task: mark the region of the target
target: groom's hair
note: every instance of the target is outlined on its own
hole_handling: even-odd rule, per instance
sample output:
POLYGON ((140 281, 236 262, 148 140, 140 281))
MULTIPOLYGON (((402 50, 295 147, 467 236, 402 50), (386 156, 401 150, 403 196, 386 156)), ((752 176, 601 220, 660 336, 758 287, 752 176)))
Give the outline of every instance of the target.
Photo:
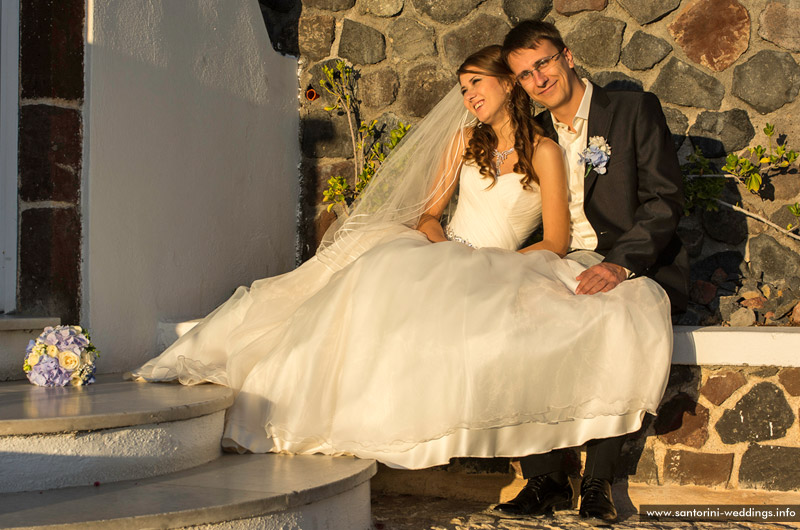
POLYGON ((550 41, 559 51, 565 49, 566 46, 560 33, 553 24, 543 21, 527 20, 520 23, 509 31, 504 40, 502 47, 502 52, 503 60, 507 62, 508 55, 517 50, 524 49, 534 49, 538 47, 543 40, 550 41))

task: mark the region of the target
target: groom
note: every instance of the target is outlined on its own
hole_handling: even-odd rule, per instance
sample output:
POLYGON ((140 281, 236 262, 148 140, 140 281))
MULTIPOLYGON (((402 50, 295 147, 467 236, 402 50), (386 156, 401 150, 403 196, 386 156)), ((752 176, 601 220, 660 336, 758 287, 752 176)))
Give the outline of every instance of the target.
MULTIPOLYGON (((606 91, 577 76, 573 57, 555 26, 546 22, 524 21, 511 30, 504 40, 503 55, 518 83, 532 99, 548 110, 535 117, 547 134, 565 149, 569 166, 571 249, 596 257, 592 265, 578 276, 577 294, 592 295, 611 290, 631 277, 647 276, 659 283, 668 294, 674 313, 686 307, 688 284, 688 258, 675 232, 683 207, 682 178, 673 142, 658 100, 651 93, 606 91), (594 157, 596 168, 580 157, 590 140, 611 147, 607 163, 594 157)), ((567 479, 565 449, 523 458, 520 463, 527 484, 516 498, 495 508, 499 512, 512 515, 540 515, 572 503, 572 492, 567 479)), ((587 442, 586 466, 581 486, 580 516, 599 522, 614 522, 617 516, 611 493, 611 483, 624 440, 625 435, 587 442)))

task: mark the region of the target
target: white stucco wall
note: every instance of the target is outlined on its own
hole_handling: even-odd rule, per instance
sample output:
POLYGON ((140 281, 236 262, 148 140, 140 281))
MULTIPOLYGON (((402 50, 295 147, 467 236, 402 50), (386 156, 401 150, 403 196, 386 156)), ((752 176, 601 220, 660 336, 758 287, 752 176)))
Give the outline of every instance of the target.
POLYGON ((83 321, 89 324, 94 341, 103 354, 98 368, 103 372, 123 371, 139 365, 155 353, 158 322, 203 316, 227 298, 236 286, 290 270, 294 263, 299 158, 296 59, 280 55, 273 50, 256 0, 88 0, 84 191, 83 321))

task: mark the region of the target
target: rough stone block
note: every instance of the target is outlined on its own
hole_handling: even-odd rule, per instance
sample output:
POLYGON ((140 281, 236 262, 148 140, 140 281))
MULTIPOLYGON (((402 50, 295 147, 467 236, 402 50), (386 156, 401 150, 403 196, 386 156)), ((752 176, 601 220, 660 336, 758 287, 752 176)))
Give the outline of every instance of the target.
POLYGON ((276 1, 268 1, 266 6, 262 0, 261 5, 262 17, 268 33, 271 44, 274 50, 282 54, 296 57, 300 56, 298 28, 301 9, 300 3, 289 0, 280 0, 276 1))
POLYGON ((553 7, 553 0, 503 0, 503 10, 513 25, 515 25, 524 20, 542 20, 553 7))
POLYGON ((756 316, 754 311, 749 308, 741 307, 733 312, 730 317, 729 322, 731 327, 748 327, 754 325, 756 321, 756 316))
POLYGON ((710 453, 700 453, 688 451, 668 449, 665 457, 664 468, 664 476, 665 482, 677 483, 682 485, 689 484, 708 486, 715 486, 726 485, 730 478, 732 470, 734 457, 733 453, 716 454, 710 453))
POLYGON ((697 448, 702 447, 708 438, 708 427, 709 411, 685 393, 679 393, 659 408, 655 424, 655 432, 666 444, 682 444, 697 448))
POLYGON ((409 114, 416 117, 424 117, 455 84, 455 76, 446 74, 440 71, 435 63, 431 64, 420 64, 411 68, 401 79, 399 101, 409 114))
POLYGON ((655 485, 659 484, 658 473, 658 467, 656 463, 654 451, 652 447, 629 447, 627 445, 623 449, 618 467, 618 478, 622 478, 627 477, 630 482, 646 483, 655 485))
POLYGON ((760 37, 790 51, 800 52, 800 6, 777 1, 773 1, 768 3, 759 18, 759 26, 758 33, 760 37))
POLYGON ((391 17, 399 13, 403 8, 404 4, 404 0, 365 0, 359 4, 360 13, 373 15, 381 17, 391 17))
POLYGON ((570 33, 565 36, 565 43, 575 55, 578 61, 588 66, 601 67, 613 67, 618 63, 621 50, 622 37, 626 24, 618 19, 603 16, 598 13, 589 13, 582 19, 570 33))
POLYGON ((378 108, 387 106, 394 102, 396 98, 399 86, 399 80, 393 68, 385 68, 380 70, 367 73, 362 76, 359 89, 362 100, 365 106, 369 107, 378 108))
POLYGON ((763 50, 749 58, 746 62, 735 67, 732 86, 732 94, 744 101, 761 113, 766 114, 774 111, 795 100, 800 90, 800 68, 790 53, 771 50, 763 50))
POLYGON ((58 1, 20 0, 20 81, 22 98, 60 98, 68 100, 82 100, 84 93, 84 43, 83 32, 86 15, 84 0, 62 0, 58 1))
POLYGON ((602 11, 608 6, 608 0, 554 0, 553 5, 557 12, 563 15, 570 16, 585 11, 602 11))
POLYGON ((746 267, 746 263, 741 252, 734 250, 729 251, 717 252, 693 264, 692 271, 692 278, 698 278, 710 281, 715 271, 719 268, 724 269, 730 275, 740 276, 746 267))
POLYGON ((24 210, 20 217, 19 268, 19 305, 18 310, 21 314, 33 316, 53 316, 60 317, 63 324, 79 324, 80 308, 81 219, 77 206, 71 208, 36 208, 24 210))
POLYGON ((301 0, 304 6, 333 11, 343 11, 352 8, 355 4, 355 0, 301 0))
POLYGON ((649 0, 645 1, 639 0, 618 0, 618 2, 639 24, 644 25, 659 19, 675 9, 680 5, 680 0, 649 0))
POLYGON ((704 111, 699 114, 695 122, 689 130, 689 134, 693 144, 701 149, 704 155, 709 158, 722 157, 728 153, 741 150, 748 146, 755 135, 755 130, 746 111, 738 108, 723 112, 704 111))
POLYGON ((793 277, 800 276, 800 260, 796 253, 777 242, 774 238, 767 234, 761 234, 749 240, 750 260, 750 266, 756 276, 761 275, 764 282, 772 282, 793 277))
POLYGON ((677 146, 681 144, 686 137, 688 126, 688 119, 680 110, 670 107, 662 107, 667 123, 669 129, 677 146))
POLYGON ((694 302, 701 305, 708 305, 713 300, 717 293, 717 287, 712 283, 701 280, 696 280, 691 284, 690 295, 690 299, 694 302))
MULTIPOLYGON (((480 4, 482 0, 449 0, 445 3, 440 0, 413 0, 413 4, 416 9, 430 17, 437 22, 445 24, 449 24, 461 20, 480 4)), ((487 42, 485 45, 491 44, 487 42)))
POLYGON ((672 51, 672 47, 667 41, 647 33, 641 30, 637 30, 623 49, 621 53, 621 60, 624 65, 633 70, 648 70, 663 59, 672 51))
POLYGON ((443 42, 444 52, 450 65, 456 68, 470 55, 483 47, 493 44, 502 44, 504 38, 510 27, 503 19, 482 14, 462 27, 453 30, 444 35, 443 42))
POLYGON ((338 52, 340 56, 347 59, 354 64, 375 64, 385 59, 385 39, 383 34, 379 31, 371 27, 349 19, 345 19, 343 23, 338 52))
POLYGON ((769 178, 769 184, 772 188, 772 193, 775 200, 782 201, 793 201, 792 204, 800 197, 800 178, 795 174, 790 173, 774 175, 769 178))
POLYGON ((76 204, 79 200, 82 162, 82 119, 80 111, 44 105, 27 105, 20 108, 19 154, 20 198, 25 201, 58 201, 76 204))
POLYGON ((331 163, 325 163, 315 160, 305 160, 303 164, 303 178, 304 200, 314 205, 323 205, 323 191, 328 188, 328 181, 331 177, 338 176, 343 176, 352 184, 354 177, 354 163, 350 160, 331 163))
POLYGON ((800 489, 800 448, 762 445, 751 444, 743 456, 739 472, 739 482, 741 487, 785 491, 794 491, 800 489))
POLYGON ((781 370, 779 374, 779 380, 781 384, 791 396, 800 396, 800 368, 794 367, 786 367, 781 370))
POLYGON ((333 44, 335 29, 335 17, 328 15, 319 15, 315 16, 302 17, 298 23, 298 44, 301 54, 306 56, 313 61, 317 61, 330 55, 332 42, 333 44))
POLYGON ((345 115, 330 115, 324 111, 314 111, 301 119, 301 141, 302 151, 305 156, 313 158, 353 158, 349 126, 345 115))
POLYGON ((688 228, 679 226, 677 232, 690 257, 696 257, 700 255, 702 251, 704 239, 704 235, 703 231, 697 228, 688 228))
POLYGON ((747 441, 754 442, 778 439, 782 438, 794 422, 794 414, 785 397, 782 390, 772 383, 768 382, 763 382, 754 386, 746 395, 741 398, 734 408, 725 411, 715 427, 724 444, 733 444, 747 441))
POLYGON ((670 33, 691 60, 715 71, 722 71, 734 63, 748 48, 750 32, 750 19, 747 9, 736 0, 695 0, 688 5, 683 10, 668 27, 670 33))
POLYGON ((710 374, 706 382, 701 389, 700 393, 713 404, 718 406, 725 402, 734 392, 746 383, 746 379, 741 372, 727 371, 720 373, 714 373, 710 374))
POLYGON ((389 40, 393 49, 394 54, 403 59, 411 60, 426 56, 433 56, 436 52, 435 37, 435 33, 433 29, 412 18, 406 17, 395 20, 389 30, 389 40))
POLYGON ((603 71, 595 74, 591 77, 592 82, 608 90, 614 90, 643 91, 643 86, 641 81, 616 71, 603 71))
POLYGON ((651 89, 662 101, 679 105, 719 110, 725 91, 724 86, 719 80, 676 58, 672 57, 662 69, 659 74, 651 89))
POLYGON ((712 239, 726 243, 730 245, 736 245, 746 240, 748 236, 746 217, 740 213, 728 208, 721 207, 717 210, 708 210, 702 212, 702 216, 703 226, 706 232, 712 239))
POLYGON ((776 366, 762 366, 760 367, 752 367, 750 373, 751 375, 762 378, 768 378, 778 374, 780 368, 776 366))

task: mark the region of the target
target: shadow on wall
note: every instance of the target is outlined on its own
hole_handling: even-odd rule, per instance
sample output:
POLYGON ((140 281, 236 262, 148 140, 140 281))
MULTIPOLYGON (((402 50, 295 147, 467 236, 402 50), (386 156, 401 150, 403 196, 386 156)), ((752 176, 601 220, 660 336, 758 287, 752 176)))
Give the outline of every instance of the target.
POLYGON ((300 0, 259 0, 259 4, 273 49, 281 54, 299 57, 298 32, 298 23, 301 13, 302 5, 300 0))

